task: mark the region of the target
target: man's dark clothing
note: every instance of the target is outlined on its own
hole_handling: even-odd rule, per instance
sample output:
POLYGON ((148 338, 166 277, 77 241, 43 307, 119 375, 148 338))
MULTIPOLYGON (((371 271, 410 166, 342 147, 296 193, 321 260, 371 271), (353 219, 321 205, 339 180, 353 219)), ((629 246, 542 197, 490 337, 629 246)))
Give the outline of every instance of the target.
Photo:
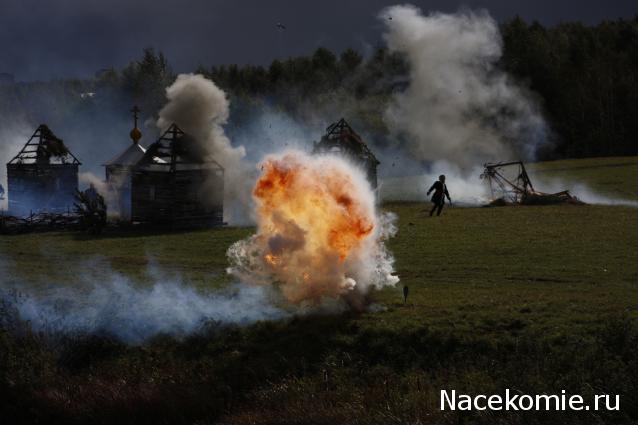
POLYGON ((430 216, 433 215, 434 211, 437 210, 437 216, 441 214, 445 201, 445 197, 450 198, 446 185, 440 181, 436 181, 431 187, 428 191, 428 195, 432 191, 434 191, 431 200, 434 205, 430 212, 430 216))

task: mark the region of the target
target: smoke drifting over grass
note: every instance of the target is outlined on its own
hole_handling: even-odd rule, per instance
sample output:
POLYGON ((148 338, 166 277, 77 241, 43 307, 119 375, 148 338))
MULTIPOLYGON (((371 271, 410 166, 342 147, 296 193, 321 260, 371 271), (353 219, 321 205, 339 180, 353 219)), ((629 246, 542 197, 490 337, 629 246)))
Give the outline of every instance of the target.
POLYGON ((532 170, 529 174, 532 179, 540 185, 539 190, 547 192, 558 192, 568 188, 571 194, 575 196, 580 200, 588 204, 601 205, 626 206, 638 208, 638 201, 605 195, 600 193, 583 183, 578 182, 573 179, 563 179, 555 177, 549 177, 541 175, 537 175, 532 170))
POLYGON ((22 320, 29 321, 33 329, 51 334, 103 334, 113 336, 127 343, 137 344, 158 335, 180 337, 200 331, 210 324, 228 325, 235 324, 243 325, 262 320, 272 320, 284 318, 289 314, 275 306, 279 296, 269 288, 235 284, 227 288, 213 292, 198 291, 178 276, 168 276, 156 267, 152 266, 148 269, 148 278, 152 283, 147 286, 137 285, 125 276, 112 272, 98 276, 85 276, 80 290, 79 286, 49 283, 48 288, 35 294, 27 292, 12 296, 0 293, 1 301, 12 304, 22 320))
POLYGON ((627 206, 635 208, 638 208, 638 201, 620 198, 614 198, 597 193, 590 188, 583 184, 577 184, 570 189, 570 192, 584 202, 590 204, 604 205, 621 206, 627 206))
POLYGON ((409 85, 404 92, 396 94, 391 105, 386 112, 386 121, 393 131, 406 137, 411 154, 421 160, 432 161, 444 160, 462 167, 474 167, 488 161, 516 158, 533 159, 538 147, 548 142, 548 129, 536 103, 525 89, 515 84, 510 77, 495 66, 502 55, 502 42, 497 24, 487 13, 466 11, 455 14, 432 13, 426 16, 417 7, 406 5, 387 8, 379 15, 388 28, 384 36, 390 51, 401 53, 406 57, 410 71, 409 85))

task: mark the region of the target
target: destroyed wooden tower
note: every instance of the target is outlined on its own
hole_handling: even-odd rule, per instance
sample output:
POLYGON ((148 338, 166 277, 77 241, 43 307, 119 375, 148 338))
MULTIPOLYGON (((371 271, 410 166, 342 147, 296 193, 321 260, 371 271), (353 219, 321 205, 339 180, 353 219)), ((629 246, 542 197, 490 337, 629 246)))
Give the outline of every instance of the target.
POLYGON ((566 203, 581 204, 583 202, 570 194, 567 190, 555 193, 546 193, 538 191, 534 187, 522 161, 513 161, 511 162, 490 163, 484 164, 484 170, 480 177, 488 182, 491 192, 492 199, 490 204, 495 206, 506 205, 540 205, 566 203))
POLYGON ((22 216, 39 212, 50 212, 61 213, 69 211, 73 206, 74 194, 78 187, 78 170, 80 163, 59 138, 45 125, 41 124, 18 154, 7 164, 7 174, 9 206, 9 211, 11 215, 22 216))
POLYGON ((176 124, 172 124, 160 138, 150 146, 132 171, 131 186, 131 210, 133 222, 169 225, 174 228, 187 227, 203 227, 223 224, 224 168, 212 158, 193 137, 183 132, 176 124))
POLYGON ((130 137, 132 141, 128 148, 105 164, 106 180, 109 192, 110 192, 108 209, 110 214, 116 215, 122 220, 131 220, 131 178, 133 169, 143 157, 146 151, 139 143, 142 136, 141 131, 137 128, 138 120, 139 108, 135 105, 131 111, 133 114, 134 126, 130 133, 130 137))
POLYGON ((313 148, 312 154, 335 154, 344 157, 362 168, 366 175, 368 181, 373 189, 377 189, 377 167, 380 163, 375 156, 362 139, 350 126, 343 118, 327 128, 326 133, 319 142, 315 142, 313 148))

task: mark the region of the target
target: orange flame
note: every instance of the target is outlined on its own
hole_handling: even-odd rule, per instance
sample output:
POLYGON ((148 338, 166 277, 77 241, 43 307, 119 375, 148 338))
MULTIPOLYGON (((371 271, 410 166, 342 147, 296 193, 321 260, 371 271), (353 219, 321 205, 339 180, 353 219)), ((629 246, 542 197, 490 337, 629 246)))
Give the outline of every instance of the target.
MULTIPOLYGON (((371 234, 374 228, 374 219, 362 205, 356 203, 351 194, 356 190, 351 177, 337 169, 328 170, 309 167, 300 162, 297 156, 289 154, 280 159, 271 158, 263 164, 263 172, 254 189, 254 196, 259 202, 258 221, 261 228, 276 232, 285 230, 278 224, 283 219, 286 223, 294 222, 305 231, 308 237, 307 241, 313 249, 323 249, 338 253, 340 261, 344 261, 350 252, 359 245, 362 239, 371 234)), ((267 253, 267 262, 272 263, 273 253, 267 253)))
POLYGON ((318 304, 326 298, 337 298, 347 294, 350 301, 374 287, 397 284, 398 278, 393 276, 392 257, 383 244, 383 239, 394 233, 391 215, 385 214, 378 216, 375 210, 375 198, 369 184, 360 170, 340 159, 328 156, 308 156, 299 152, 290 152, 280 156, 268 156, 261 165, 262 172, 253 190, 256 207, 257 234, 232 245, 228 251, 231 266, 228 271, 246 282, 261 284, 275 284, 289 301, 294 303, 307 302, 318 304))
POLYGON ((375 229, 374 198, 368 184, 359 172, 344 162, 336 159, 309 157, 300 153, 289 153, 279 157, 268 157, 262 164, 262 173, 255 185, 253 195, 256 202, 257 235, 250 239, 236 262, 251 262, 255 256, 247 253, 258 252, 259 264, 243 265, 250 277, 261 276, 263 281, 279 283, 285 296, 292 302, 309 301, 318 302, 325 297, 337 297, 345 293, 356 284, 349 271, 375 229))

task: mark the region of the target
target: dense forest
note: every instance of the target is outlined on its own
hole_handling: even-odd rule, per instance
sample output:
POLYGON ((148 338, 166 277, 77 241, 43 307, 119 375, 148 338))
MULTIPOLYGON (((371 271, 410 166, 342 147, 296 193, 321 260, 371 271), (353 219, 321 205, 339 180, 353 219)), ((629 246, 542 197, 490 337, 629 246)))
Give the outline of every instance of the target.
MULTIPOLYGON (((504 55, 498 65, 524 86, 536 93, 555 139, 540 159, 624 155, 638 155, 638 19, 606 21, 592 27, 579 23, 563 23, 549 28, 517 17, 501 25, 504 55)), ((256 112, 266 109, 283 112, 299 122, 306 123, 328 115, 345 115, 381 145, 388 134, 383 118, 383 113, 394 92, 402 90, 409 83, 407 65, 401 57, 380 47, 367 59, 352 48, 338 54, 320 47, 312 55, 273 61, 268 67, 227 65, 194 69, 212 79, 229 94, 232 104, 229 133, 247 123, 256 112)), ((48 120, 63 123, 89 117, 87 126, 128 108, 137 102, 150 119, 164 103, 164 89, 175 78, 167 59, 151 48, 145 50, 141 59, 120 70, 107 70, 97 74, 94 80, 23 83, 0 86, 0 112, 4 120, 22 109, 25 118, 47 116, 48 120)))

